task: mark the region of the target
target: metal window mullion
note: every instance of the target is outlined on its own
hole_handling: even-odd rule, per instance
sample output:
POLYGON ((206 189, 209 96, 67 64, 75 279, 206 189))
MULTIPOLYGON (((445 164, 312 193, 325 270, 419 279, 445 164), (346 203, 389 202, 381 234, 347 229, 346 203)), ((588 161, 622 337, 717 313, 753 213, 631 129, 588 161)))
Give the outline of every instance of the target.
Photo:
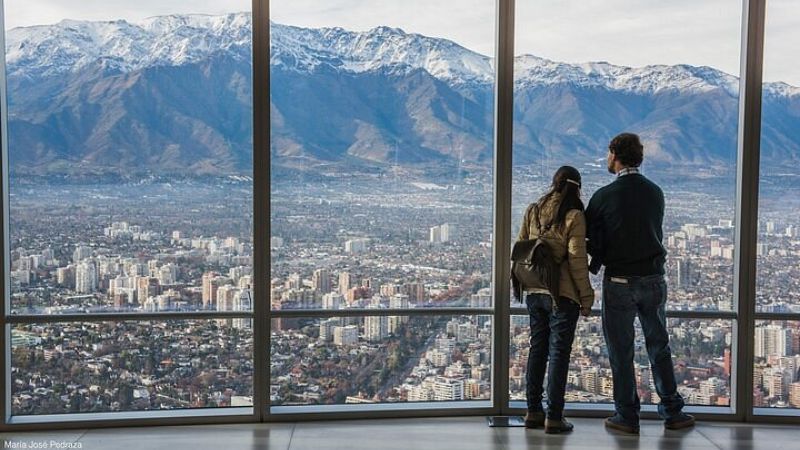
POLYGON ((496 20, 494 121, 494 154, 493 177, 494 192, 493 203, 493 296, 495 308, 493 336, 493 370, 492 395, 494 410, 499 414, 505 414, 509 407, 509 379, 510 273, 512 178, 513 128, 513 101, 514 81, 513 77, 515 0, 498 0, 496 20))
MULTIPOLYGON (((693 311, 689 310, 685 311, 681 310, 666 310, 666 318, 689 319, 712 319, 737 320, 737 313, 734 311, 693 311)), ((510 313, 512 315, 527 315, 527 309, 516 307, 512 307, 510 313)), ((593 309, 590 317, 600 317, 600 309, 593 309)), ((798 315, 798 319, 800 319, 800 315, 798 315)))
POLYGON ((3 56, 0 60, 0 158, 2 162, 0 169, 0 267, 2 273, 0 284, 3 305, 0 317, 0 330, 3 338, 0 353, 0 359, 3 365, 0 377, 0 418, 0 429, 5 429, 10 416, 11 408, 11 385, 10 378, 11 362, 9 344, 10 346, 10 328, 6 322, 6 318, 10 311, 10 288, 9 284, 10 276, 9 245, 9 177, 7 125, 7 92, 5 46, 5 24, 4 1, 0 0, 0 46, 3 50, 3 56))
POLYGON ((254 327, 254 421, 266 421, 269 417, 269 396, 270 376, 268 363, 270 343, 270 233, 270 78, 269 69, 270 45, 269 0, 253 0, 252 5, 253 13, 252 18, 253 92, 253 196, 254 294, 253 310, 255 314, 254 327))
POLYGON ((759 320, 772 321, 800 321, 800 313, 775 313, 759 312, 755 312, 753 315, 754 320, 759 321, 759 320))
POLYGON ((245 311, 194 311, 190 312, 134 313, 105 313, 50 315, 10 315, 5 318, 6 324, 30 324, 53 323, 86 322, 115 321, 119 322, 132 321, 181 320, 198 320, 217 319, 250 318, 254 317, 253 312, 245 311))
POLYGON ((286 317, 311 317, 315 318, 342 317, 392 316, 445 316, 468 315, 493 315, 495 311, 490 308, 419 308, 387 309, 360 309, 341 309, 337 310, 325 309, 308 309, 274 310, 270 312, 271 318, 286 317))
POLYGON ((754 320, 756 277, 756 253, 758 222, 758 195, 760 148, 762 80, 765 9, 765 0, 743 0, 740 72, 739 110, 737 160, 735 247, 737 253, 734 268, 734 298, 739 319, 736 323, 736 339, 733 344, 735 356, 732 385, 734 396, 731 403, 739 420, 750 421, 753 417, 754 320))

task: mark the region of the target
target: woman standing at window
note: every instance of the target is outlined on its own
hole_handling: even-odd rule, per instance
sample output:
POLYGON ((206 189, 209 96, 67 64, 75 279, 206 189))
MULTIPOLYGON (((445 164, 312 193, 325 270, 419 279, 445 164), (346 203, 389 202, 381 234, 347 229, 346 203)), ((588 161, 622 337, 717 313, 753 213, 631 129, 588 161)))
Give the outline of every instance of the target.
POLYGON ((580 198, 581 176, 578 170, 569 166, 561 166, 554 175, 551 188, 537 203, 532 204, 526 209, 517 240, 538 239, 545 241, 550 248, 556 263, 560 265, 559 298, 553 298, 547 289, 526 289, 524 295, 530 319, 531 344, 526 373, 528 413, 525 417, 525 425, 529 428, 544 426, 546 433, 558 433, 572 431, 573 425, 563 418, 564 398, 571 350, 579 314, 589 316, 594 299, 594 292, 589 281, 586 247, 586 223, 583 204, 580 198), (547 395, 548 405, 546 416, 542 405, 544 376, 546 368, 548 377, 547 395))

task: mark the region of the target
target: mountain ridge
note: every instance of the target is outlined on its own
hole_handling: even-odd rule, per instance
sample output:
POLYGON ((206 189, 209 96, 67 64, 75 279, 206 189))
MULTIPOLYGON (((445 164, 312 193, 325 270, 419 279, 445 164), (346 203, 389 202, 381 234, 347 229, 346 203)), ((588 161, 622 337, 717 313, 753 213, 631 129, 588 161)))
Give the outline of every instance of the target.
MULTIPOLYGON (((199 15, 156 16, 134 23, 122 20, 98 22, 63 21, 55 25, 17 28, 8 32, 7 49, 12 168, 58 172, 70 164, 101 167, 228 173, 248 170, 252 146, 251 53, 249 12, 217 16, 199 15)), ((372 164, 472 162, 490 163, 492 150, 493 60, 445 39, 428 37, 385 26, 357 33, 339 28, 310 29, 272 23, 271 29, 272 159, 276 167, 294 161, 361 161, 372 164)), ((568 64, 522 54, 515 62, 515 162, 530 163, 542 158, 590 157, 620 130, 636 130, 646 139, 653 160, 663 163, 729 164, 735 162, 738 79, 714 68, 691 65, 628 67, 599 62, 568 64)), ((767 83, 764 98, 764 155, 791 161, 798 161, 800 89, 784 83, 767 83)))

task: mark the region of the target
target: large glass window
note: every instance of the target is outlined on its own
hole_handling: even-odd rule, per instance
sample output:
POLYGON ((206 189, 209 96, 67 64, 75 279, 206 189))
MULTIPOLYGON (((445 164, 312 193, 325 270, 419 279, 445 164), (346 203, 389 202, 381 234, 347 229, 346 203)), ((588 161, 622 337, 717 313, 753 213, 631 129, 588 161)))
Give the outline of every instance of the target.
MULTIPOLYGON (((800 7, 794 2, 782 0, 770 0, 767 4, 765 29, 760 162, 756 292, 755 309, 765 319, 772 313, 788 314, 795 319, 800 319, 800 220, 798 216, 800 185, 800 170, 797 165, 800 155, 800 72, 792 57, 800 36, 797 17, 800 7)), ((800 358, 800 331, 797 320, 756 321, 754 337, 754 389, 753 407, 762 409, 756 413, 773 414, 787 414, 786 408, 793 409, 792 414, 797 415, 800 407, 800 376, 797 369, 800 358)))
POLYGON ((103 322, 25 324, 14 327, 11 333, 11 415, 28 415, 248 406, 253 404, 253 330, 244 323, 247 319, 221 319, 216 321, 195 320, 191 321, 103 322))
POLYGON ((415 6, 383 1, 359 6, 357 14, 343 5, 319 12, 328 2, 271 1, 271 16, 271 305, 274 310, 305 308, 343 309, 370 308, 490 307, 492 211, 493 106, 494 76, 491 55, 494 38, 494 1, 476 2, 478 10, 469 16, 482 18, 478 24, 463 24, 447 2, 414 2, 415 6))
POLYGON ((199 11, 184 2, 173 2, 170 9, 118 9, 126 2, 105 2, 102 9, 76 1, 53 10, 39 1, 6 2, 6 71, 8 90, 8 135, 10 221, 11 311, 22 314, 51 314, 119 311, 248 310, 252 260, 252 99, 250 2, 242 0, 199 11))
MULTIPOLYGON (((596 189, 613 181, 605 165, 609 139, 624 131, 640 134, 646 151, 642 172, 661 186, 667 199, 663 243, 667 250, 668 310, 733 310, 733 224, 737 142, 739 46, 741 22, 741 1, 721 0, 697 4, 563 1, 521 2, 517 4, 515 56, 512 239, 516 238, 524 209, 547 192, 556 169, 563 165, 575 166, 583 177, 582 199, 586 205, 596 189)), ((730 360, 730 320, 670 320, 673 355, 683 391, 690 404, 725 405, 730 404, 730 372, 723 373, 722 360, 730 360)), ((611 402, 611 379, 599 320, 580 321, 575 341, 568 399, 575 402, 611 402)), ((517 316, 511 333, 511 400, 524 398, 524 364, 527 357, 527 316, 517 316)), ((650 365, 641 351, 637 357, 641 396, 645 404, 653 399, 651 386, 646 385, 650 365)), ((601 307, 601 278, 593 277, 597 308, 601 307)))
POLYGON ((606 166, 607 145, 611 138, 623 131, 639 133, 645 148, 644 173, 664 189, 667 205, 664 227, 664 244, 668 252, 669 309, 690 310, 732 310, 733 291, 733 230, 738 101, 738 73, 741 8, 739 0, 719 0, 694 4, 644 4, 632 1, 602 2, 522 2, 517 5, 516 31, 513 214, 515 237, 524 208, 545 193, 557 168, 571 164, 582 172, 584 204, 597 188, 614 181, 606 166), (651 26, 657 15, 659 26, 651 26), (691 45, 702 40, 703 46, 691 45))
POLYGON ((790 1, 770 0, 767 6, 764 58, 764 80, 762 96, 761 153, 759 189, 759 226, 757 252, 758 265, 756 311, 771 313, 800 313, 800 217, 797 213, 800 204, 797 197, 800 192, 800 127, 800 71, 791 57, 800 38, 797 15, 800 10, 800 5, 790 1))
MULTIPOLYGON (((2 247, 10 270, 4 295, 7 414, 31 422, 52 414, 216 408, 211 414, 240 414, 260 399, 269 414, 393 409, 494 408, 493 397, 501 394, 501 414, 524 405, 529 326, 523 305, 512 303, 509 330, 495 330, 493 245, 509 243, 493 229, 494 179, 494 168, 495 45, 504 34, 496 0, 443 1, 257 0, 130 2, 62 2, 10 0, 4 2, 7 155, 9 237, 2 247), (268 178, 270 216, 269 277, 254 278, 254 224, 253 189, 268 178), (269 91, 269 136, 269 168, 254 173, 253 93, 269 91), (253 78, 253 4, 270 15, 255 31, 270 33, 269 84, 253 78), (509 346, 509 378, 493 379, 496 345, 509 346), (252 291, 257 283, 265 303, 256 318, 252 291)), ((732 354, 737 320, 734 303, 734 216, 742 1, 658 2, 516 1, 511 241, 515 240, 524 208, 545 193, 556 168, 570 164, 583 172, 583 201, 613 179, 604 165, 608 140, 622 130, 641 134, 645 147, 644 173, 662 187, 668 200, 664 228, 669 290, 668 326, 679 389, 692 407, 742 405, 751 401, 733 399, 734 368, 753 365, 755 414, 779 414, 800 407, 800 283, 797 211, 800 79, 791 58, 797 36, 793 2, 769 0, 764 69, 756 293, 755 310, 753 362, 732 354)), ((567 402, 610 404, 613 386, 599 317, 580 318, 568 380, 567 402)), ((636 336, 636 373, 643 404, 658 402, 641 336, 636 336)), ((597 309, 602 305, 599 278, 594 277, 597 309)))
POLYGON ((489 400, 491 396, 491 365, 492 333, 490 316, 368 316, 320 318, 297 317, 273 319, 271 343, 271 376, 270 403, 274 406, 442 402, 473 400, 489 400))
POLYGON ((491 321, 488 316, 346 316, 349 309, 492 308, 492 192, 495 1, 477 1, 468 15, 453 11, 448 2, 373 2, 356 6, 346 2, 294 1, 270 1, 271 198, 271 307, 274 318, 271 336, 271 405, 276 407, 365 403, 432 402, 451 400, 490 400, 491 321), (295 309, 340 310, 342 316, 304 319, 281 316, 281 312, 295 309))
POLYGON ((798 364, 800 364, 800 321, 756 321, 754 337, 754 374, 753 407, 758 408, 785 408, 800 409, 800 378, 798 374, 798 364))
POLYGON ((114 313, 208 312, 210 320, 14 323, 10 333, 11 414, 20 415, 217 407, 253 404, 252 295, 252 66, 251 1, 240 0, 202 6, 176 1, 130 6, 127 1, 87 2, 4 1, 8 134, 10 237, 10 298, 6 299, 11 316, 114 313), (214 317, 215 312, 242 314, 214 317))
MULTIPOLYGON (((731 390, 730 386, 732 361, 731 345, 732 341, 731 320, 669 319, 667 324, 671 340, 670 344, 678 389, 688 405, 707 406, 730 406, 731 390)), ((593 317, 579 321, 573 346, 565 400, 569 402, 613 404, 613 381, 600 319, 593 317)), ((527 316, 513 316, 511 329, 510 398, 511 402, 526 402, 526 377, 530 330, 527 316)), ((635 341, 635 372, 639 386, 638 393, 642 404, 658 404, 659 398, 656 392, 643 337, 639 335, 635 341)))

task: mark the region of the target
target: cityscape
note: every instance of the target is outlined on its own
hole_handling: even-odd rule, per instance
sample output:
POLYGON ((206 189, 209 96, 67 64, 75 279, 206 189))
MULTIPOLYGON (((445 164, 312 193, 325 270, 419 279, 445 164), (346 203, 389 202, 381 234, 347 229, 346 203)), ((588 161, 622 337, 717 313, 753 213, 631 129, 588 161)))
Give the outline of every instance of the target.
MULTIPOLYGON (((273 180, 271 192, 271 308, 340 310, 342 317, 284 317, 272 319, 270 360, 270 403, 275 406, 490 400, 492 393, 492 316, 483 314, 463 316, 392 316, 392 308, 492 307, 491 270, 491 171, 469 166, 461 178, 429 180, 411 172, 402 176, 326 173, 323 184, 273 180), (381 315, 346 317, 348 308, 385 310, 381 315)), ((152 180, 118 186, 51 184, 16 179, 11 189, 12 314, 55 314, 100 312, 228 311, 247 312, 252 310, 252 180, 246 176, 219 180, 152 180)), ((226 319, 65 323, 16 326, 12 331, 12 402, 14 415, 237 406, 252 406, 253 360, 252 318, 243 315, 226 319)), ((688 311, 731 311, 733 254, 732 185, 723 176, 716 180, 685 180, 680 186, 662 179, 668 201, 664 243, 668 250, 669 309, 688 311)), ((692 405, 729 406, 734 322, 721 319, 668 319, 679 390, 692 405)), ((757 323, 754 397, 756 406, 800 408, 800 322, 757 323)), ((799 223, 788 222, 784 219, 763 221, 758 248, 760 270, 777 275, 759 278, 759 310, 798 311, 797 286, 786 285, 800 255, 799 223)), ((612 380, 598 316, 580 320, 572 354, 567 399, 571 402, 611 403, 612 380)), ((524 401, 528 332, 527 316, 517 308, 510 323, 510 388, 511 401, 524 401)), ((515 227, 525 206, 546 190, 549 170, 522 168, 515 169, 513 211, 515 227)), ((639 334, 636 361, 640 397, 645 404, 659 402, 639 334)), ((597 166, 584 165, 585 200, 611 177, 597 166)), ((602 296, 596 278, 596 308, 602 296)))
MULTIPOLYGON (((10 324, 10 414, 30 415, 271 406, 315 412, 315 407, 380 404, 409 409, 431 402, 458 407, 496 399, 495 363, 509 365, 508 394, 513 407, 524 404, 530 328, 524 305, 511 299, 510 328, 496 329, 494 284, 493 255, 499 230, 493 229, 496 59, 441 37, 427 36, 395 26, 308 28, 269 21, 269 168, 253 166, 254 138, 254 92, 265 92, 254 77, 252 13, 223 14, 178 14, 108 20, 65 20, 49 25, 20 26, 6 31, 7 116, 10 291, 8 316, 42 316, 42 322, 10 324), (254 279, 254 233, 269 229, 270 280, 254 279), (269 176, 269 224, 254 222, 254 176, 269 176), (271 313, 268 339, 255 340, 255 302, 262 298, 271 313), (269 405, 254 405, 256 369, 268 365, 269 405), (201 312, 211 318, 141 319, 132 314, 201 312), (509 345, 508 361, 494 360, 499 342, 509 345)), ((644 173, 662 186, 667 201, 663 243, 667 250, 668 309, 682 314, 667 321, 678 388, 690 406, 732 406, 738 322, 730 318, 700 318, 737 311, 734 294, 736 158, 740 85, 738 75, 697 63, 618 65, 598 59, 587 61, 552 60, 526 52, 514 56, 512 188, 510 236, 516 236, 523 210, 547 191, 554 170, 568 164, 582 171, 582 200, 613 179, 604 166, 607 141, 618 131, 641 133, 645 146, 644 173)), ((800 180, 796 166, 799 87, 772 81, 764 83, 755 307, 758 313, 800 313, 800 216, 800 180)), ((800 320, 755 321, 753 406, 800 410, 800 320)), ((599 314, 602 307, 601 277, 593 276, 595 311, 579 320, 570 363, 566 401, 611 405, 613 382, 599 314)), ((642 404, 659 403, 641 331, 636 336, 635 369, 642 404)))

